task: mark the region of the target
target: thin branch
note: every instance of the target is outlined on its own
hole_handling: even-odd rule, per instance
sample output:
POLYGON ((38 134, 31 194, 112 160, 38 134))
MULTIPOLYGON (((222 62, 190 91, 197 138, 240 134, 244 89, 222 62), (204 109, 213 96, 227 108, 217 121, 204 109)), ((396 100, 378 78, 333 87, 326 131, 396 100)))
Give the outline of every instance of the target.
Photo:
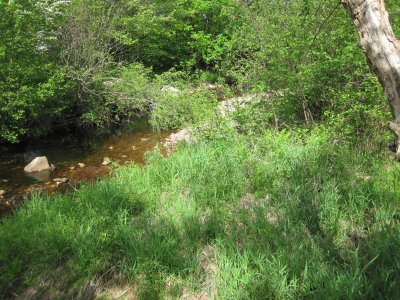
POLYGON ((330 18, 332 17, 335 12, 339 7, 341 5, 341 1, 339 1, 332 11, 329 14, 324 20, 321 24, 319 28, 318 29, 317 33, 314 35, 312 43, 310 45, 305 53, 305 56, 307 56, 310 51, 315 44, 316 41, 318 36, 319 36, 322 31, 322 30, 327 23, 330 18))

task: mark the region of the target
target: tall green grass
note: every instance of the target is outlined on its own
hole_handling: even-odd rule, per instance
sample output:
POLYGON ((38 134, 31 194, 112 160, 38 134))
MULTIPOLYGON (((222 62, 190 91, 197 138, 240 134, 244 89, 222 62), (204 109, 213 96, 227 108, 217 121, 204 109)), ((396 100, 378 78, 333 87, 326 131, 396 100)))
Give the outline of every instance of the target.
POLYGON ((334 143, 325 131, 316 130, 304 138, 292 134, 268 132, 251 141, 239 136, 205 142, 190 146, 183 146, 169 158, 164 158, 156 151, 149 153, 146 168, 134 165, 118 169, 111 178, 102 180, 73 194, 51 197, 36 195, 22 208, 0 225, 0 299, 21 293, 29 286, 43 286, 45 281, 59 282, 64 296, 93 278, 111 278, 122 273, 136 289, 139 298, 178 298, 182 296, 207 294, 210 298, 225 299, 360 298, 400 298, 400 209, 400 167, 381 154, 334 143))

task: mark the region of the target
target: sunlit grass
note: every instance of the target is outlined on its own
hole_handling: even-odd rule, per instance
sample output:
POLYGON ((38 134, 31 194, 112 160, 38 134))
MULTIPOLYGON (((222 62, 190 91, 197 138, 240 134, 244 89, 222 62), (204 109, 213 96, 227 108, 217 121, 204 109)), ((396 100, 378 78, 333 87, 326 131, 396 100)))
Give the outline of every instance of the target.
POLYGON ((400 167, 389 159, 373 151, 362 151, 339 145, 332 145, 325 131, 317 131, 301 139, 292 134, 268 132, 252 141, 240 136, 181 147, 174 155, 166 159, 156 151, 147 156, 147 167, 131 166, 121 168, 111 178, 83 188, 77 193, 53 197, 36 195, 20 210, 0 225, 0 297, 21 293, 28 286, 36 286, 44 278, 63 282, 64 292, 96 277, 109 279, 122 273, 136 289, 139 298, 173 298, 190 295, 194 297, 204 294, 211 298, 226 299, 357 298, 395 298, 399 297, 400 272, 399 181, 400 167), (65 276, 56 279, 53 271, 63 267, 65 276))

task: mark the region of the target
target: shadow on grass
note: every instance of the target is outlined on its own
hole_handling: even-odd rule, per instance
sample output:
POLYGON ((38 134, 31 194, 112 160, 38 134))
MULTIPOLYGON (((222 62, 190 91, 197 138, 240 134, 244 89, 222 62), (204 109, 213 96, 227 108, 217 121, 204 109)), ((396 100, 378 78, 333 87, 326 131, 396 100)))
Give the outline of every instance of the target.
POLYGON ((135 297, 143 299, 173 298, 194 299, 220 298, 225 299, 242 298, 271 299, 306 298, 397 298, 398 293, 400 257, 397 250, 400 244, 398 193, 392 187, 390 174, 382 177, 386 169, 381 162, 373 163, 355 158, 357 154, 343 149, 341 155, 311 137, 308 145, 278 138, 269 142, 267 150, 255 150, 244 141, 216 142, 185 148, 166 160, 154 152, 145 168, 134 166, 123 168, 111 179, 101 181, 74 194, 51 198, 37 195, 26 206, 0 226, 0 295, 4 298, 22 295, 33 288, 38 298, 76 298, 87 299, 99 297, 116 279, 121 277, 135 287, 135 297))

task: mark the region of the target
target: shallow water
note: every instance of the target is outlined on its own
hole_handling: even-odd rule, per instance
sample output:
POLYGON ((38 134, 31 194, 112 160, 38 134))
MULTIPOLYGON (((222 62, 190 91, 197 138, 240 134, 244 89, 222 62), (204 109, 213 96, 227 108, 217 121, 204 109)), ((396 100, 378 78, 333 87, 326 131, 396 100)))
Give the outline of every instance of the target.
POLYGON ((128 162, 144 163, 144 154, 149 150, 153 149, 157 144, 161 144, 171 132, 158 133, 146 128, 132 130, 120 130, 106 137, 100 137, 96 136, 80 138, 72 136, 68 136, 55 139, 48 139, 22 146, 0 146, 0 189, 6 192, 1 200, 0 216, 19 204, 17 200, 37 189, 52 194, 75 189, 81 181, 90 181, 108 175, 111 168, 102 165, 104 157, 108 157, 114 162, 121 164, 128 162), (37 156, 46 156, 51 164, 55 165, 56 169, 52 172, 42 172, 27 174, 23 169, 29 162, 37 156), (53 178, 69 178, 69 183, 58 186, 53 182, 53 178), (83 163, 86 167, 79 167, 78 163, 83 163))

